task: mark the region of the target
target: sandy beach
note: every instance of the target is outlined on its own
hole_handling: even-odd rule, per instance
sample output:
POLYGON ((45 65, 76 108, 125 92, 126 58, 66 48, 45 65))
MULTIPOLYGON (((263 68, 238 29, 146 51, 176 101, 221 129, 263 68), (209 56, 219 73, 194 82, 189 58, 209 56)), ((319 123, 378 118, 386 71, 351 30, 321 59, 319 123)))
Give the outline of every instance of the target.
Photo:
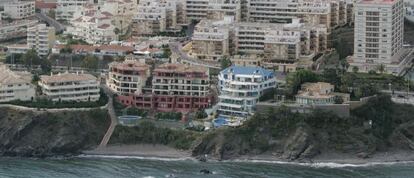
MULTIPOLYGON (((225 160, 228 161, 245 161, 266 162, 289 163, 327 163, 360 165, 373 164, 394 163, 401 162, 414 161, 414 151, 399 150, 377 153, 367 158, 360 158, 353 154, 327 153, 321 154, 311 159, 290 161, 282 158, 274 154, 247 155, 238 157, 231 160, 225 160)), ((168 158, 192 158, 191 153, 187 151, 178 150, 167 146, 162 145, 142 144, 137 145, 110 145, 105 148, 96 149, 94 150, 85 151, 82 153, 86 155, 119 156, 136 156, 145 157, 168 158)))
POLYGON ((141 144, 137 145, 108 145, 107 147, 103 148, 98 148, 94 150, 84 151, 83 154, 88 155, 98 155, 119 156, 136 156, 149 157, 172 158, 189 158, 191 157, 191 153, 187 151, 182 151, 166 146, 162 145, 144 144, 141 144))

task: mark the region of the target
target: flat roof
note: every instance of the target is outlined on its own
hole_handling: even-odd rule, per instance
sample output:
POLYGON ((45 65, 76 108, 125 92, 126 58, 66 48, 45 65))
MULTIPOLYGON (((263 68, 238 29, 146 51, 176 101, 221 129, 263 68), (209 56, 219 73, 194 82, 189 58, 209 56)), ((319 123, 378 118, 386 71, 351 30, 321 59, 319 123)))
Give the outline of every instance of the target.
POLYGON ((85 81, 92 80, 96 80, 98 79, 94 76, 90 74, 76 73, 61 73, 53 75, 50 76, 46 75, 42 75, 41 77, 41 81, 44 83, 49 83, 66 82, 70 82, 85 81))

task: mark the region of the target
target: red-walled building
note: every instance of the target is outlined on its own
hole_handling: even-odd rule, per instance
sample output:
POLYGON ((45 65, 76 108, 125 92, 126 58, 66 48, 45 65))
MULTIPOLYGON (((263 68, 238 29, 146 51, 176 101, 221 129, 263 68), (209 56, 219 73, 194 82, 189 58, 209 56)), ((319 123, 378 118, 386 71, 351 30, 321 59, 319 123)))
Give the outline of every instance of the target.
POLYGON ((139 108, 168 112, 172 111, 181 112, 186 112, 195 111, 204 108, 208 108, 214 99, 210 91, 210 82, 207 68, 188 66, 181 64, 164 64, 154 69, 153 74, 152 84, 151 88, 143 89, 142 94, 125 96, 119 96, 118 98, 123 104, 135 106, 139 108))

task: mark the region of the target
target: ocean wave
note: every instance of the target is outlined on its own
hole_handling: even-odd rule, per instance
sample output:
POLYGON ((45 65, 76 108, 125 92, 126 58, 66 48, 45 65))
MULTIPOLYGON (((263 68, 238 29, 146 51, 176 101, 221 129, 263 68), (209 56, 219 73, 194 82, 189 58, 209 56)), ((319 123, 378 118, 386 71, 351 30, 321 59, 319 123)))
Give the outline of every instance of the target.
POLYGON ((85 154, 77 156, 79 158, 97 158, 114 159, 136 159, 147 160, 164 161, 182 161, 191 160, 195 160, 195 159, 190 157, 176 158, 157 157, 147 156, 132 156, 114 155, 88 155, 85 154))
MULTIPOLYGON (((213 163, 221 163, 219 162, 228 163, 254 163, 275 164, 286 165, 303 166, 317 168, 335 168, 358 167, 364 167, 381 166, 401 164, 409 164, 414 163, 414 161, 404 161, 382 162, 356 163, 355 164, 351 163, 346 163, 324 162, 315 162, 311 163, 295 162, 281 161, 271 160, 249 159, 236 159, 232 160, 225 160, 221 161, 213 160, 208 160, 208 162, 213 163)), ((111 155, 79 155, 78 158, 94 158, 117 159, 138 159, 143 160, 166 161, 190 161, 199 162, 198 160, 192 157, 174 158, 159 157, 145 156, 133 156, 111 155)))
POLYGON ((384 162, 373 162, 365 163, 357 164, 359 163, 354 164, 348 163, 344 163, 324 162, 304 163, 298 162, 276 161, 266 160, 244 159, 234 159, 236 160, 225 161, 227 162, 231 162, 250 163, 256 163, 275 164, 294 165, 298 166, 302 166, 318 168, 336 168, 357 167, 364 167, 381 166, 388 165, 403 164, 407 164, 414 163, 414 161, 404 161, 384 162))

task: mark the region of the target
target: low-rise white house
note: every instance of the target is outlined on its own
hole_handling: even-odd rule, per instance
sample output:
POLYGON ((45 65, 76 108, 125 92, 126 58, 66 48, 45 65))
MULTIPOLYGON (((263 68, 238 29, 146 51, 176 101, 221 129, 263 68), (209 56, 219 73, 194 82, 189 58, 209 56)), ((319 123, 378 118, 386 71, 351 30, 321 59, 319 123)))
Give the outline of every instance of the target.
POLYGON ((221 115, 228 116, 245 117, 250 114, 254 113, 254 108, 256 104, 259 100, 259 97, 263 95, 265 91, 276 87, 276 79, 273 72, 264 69, 259 67, 230 66, 232 67, 227 68, 220 72, 219 77, 219 89, 220 91, 218 107, 218 113, 221 115))
POLYGON ((0 65, 0 102, 6 102, 15 100, 28 101, 34 99, 35 95, 35 91, 34 86, 30 83, 31 79, 31 75, 29 74, 19 74, 14 72, 9 69, 4 65, 0 65))
POLYGON ((342 98, 342 102, 346 102, 350 100, 350 96, 349 94, 341 93, 335 93, 334 90, 334 85, 333 85, 329 83, 322 82, 318 82, 316 83, 306 83, 301 86, 301 89, 296 96, 296 103, 298 104, 311 105, 320 105, 331 104, 335 104, 338 97, 342 98))
POLYGON ((53 101, 95 101, 99 100, 100 96, 99 84, 97 78, 92 75, 88 74, 78 73, 62 73, 64 74, 58 73, 60 74, 53 75, 53 74, 49 76, 43 75, 38 83, 42 90, 43 94, 53 101))

